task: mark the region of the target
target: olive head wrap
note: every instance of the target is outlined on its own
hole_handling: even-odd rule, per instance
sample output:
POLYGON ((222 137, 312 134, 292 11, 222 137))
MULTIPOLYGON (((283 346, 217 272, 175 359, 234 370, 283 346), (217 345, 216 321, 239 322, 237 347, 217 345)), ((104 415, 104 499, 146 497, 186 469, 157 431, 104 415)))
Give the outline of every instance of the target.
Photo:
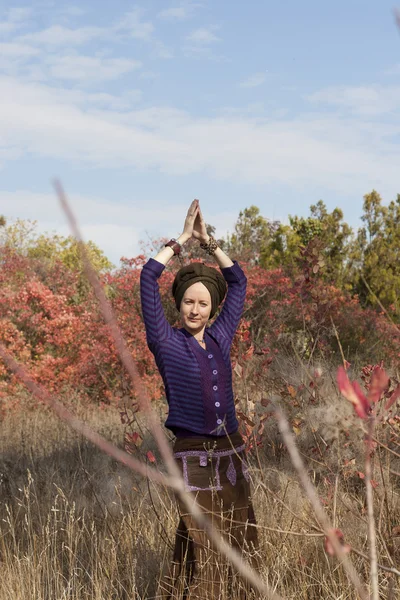
POLYGON ((172 287, 172 293, 174 297, 177 310, 180 311, 180 305, 186 290, 192 285, 197 282, 203 283, 207 288, 210 293, 212 306, 209 318, 212 318, 216 312, 218 307, 224 298, 226 292, 227 286, 226 282, 221 273, 214 268, 201 263, 196 262, 188 265, 180 269, 176 275, 172 287))

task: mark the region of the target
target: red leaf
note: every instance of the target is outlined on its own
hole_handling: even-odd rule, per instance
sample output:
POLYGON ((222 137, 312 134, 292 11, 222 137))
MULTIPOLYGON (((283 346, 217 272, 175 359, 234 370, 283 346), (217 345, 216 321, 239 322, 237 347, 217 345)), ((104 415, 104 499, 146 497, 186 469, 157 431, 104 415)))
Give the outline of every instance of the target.
POLYGON ((337 380, 340 391, 344 397, 352 403, 357 414, 361 418, 365 419, 368 415, 370 406, 368 401, 357 381, 351 383, 348 378, 345 370, 342 366, 338 368, 337 376, 337 380))
POLYGON ((387 375, 383 369, 378 366, 374 368, 371 379, 368 398, 369 398, 370 402, 376 403, 381 397, 383 393, 387 388, 389 383, 389 379, 387 375))
POLYGON ((131 433, 130 439, 136 446, 140 446, 142 444, 143 440, 140 435, 136 432, 135 431, 132 435, 131 433))
POLYGON ((153 453, 149 450, 146 454, 147 458, 149 461, 149 462, 154 463, 156 462, 156 459, 153 453))
POLYGON ((241 411, 237 411, 237 416, 248 425, 251 427, 255 427, 255 423, 241 411))
POLYGON ((385 410, 389 410, 391 407, 399 397, 400 395, 400 383, 391 394, 385 406, 385 410))
MULTIPOLYGON (((331 529, 331 533, 335 534, 345 553, 349 553, 351 549, 350 545, 344 542, 344 537, 343 532, 339 529, 331 529)), ((329 538, 326 535, 324 542, 324 546, 325 550, 328 554, 332 556, 335 555, 335 552, 332 544, 329 538)))

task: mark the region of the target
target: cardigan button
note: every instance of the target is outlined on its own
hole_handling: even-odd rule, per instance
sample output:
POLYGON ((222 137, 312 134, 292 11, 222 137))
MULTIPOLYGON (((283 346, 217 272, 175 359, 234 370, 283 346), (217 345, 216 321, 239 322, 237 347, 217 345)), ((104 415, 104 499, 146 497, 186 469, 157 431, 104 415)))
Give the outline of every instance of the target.
POLYGON ((214 391, 217 391, 218 390, 218 386, 214 385, 213 388, 214 391))
POLYGON ((222 420, 221 419, 217 419, 217 423, 218 425, 222 424, 222 420))
POLYGON ((214 376, 215 375, 219 372, 215 369, 213 371, 214 376))
POLYGON ((220 407, 220 402, 216 401, 218 402, 215 402, 215 406, 218 407, 220 407))
POLYGON ((210 354, 208 356, 209 359, 213 358, 213 356, 214 355, 210 354))

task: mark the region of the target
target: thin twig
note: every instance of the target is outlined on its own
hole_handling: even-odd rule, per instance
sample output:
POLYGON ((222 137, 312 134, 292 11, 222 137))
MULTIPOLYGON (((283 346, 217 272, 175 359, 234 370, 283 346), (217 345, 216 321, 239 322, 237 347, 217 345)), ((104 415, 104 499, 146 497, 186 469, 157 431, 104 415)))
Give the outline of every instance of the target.
POLYGON ((397 457, 400 458, 400 454, 395 451, 373 436, 371 439, 376 443, 397 457))
POLYGON ((362 582, 351 561, 337 537, 321 504, 316 490, 309 477, 298 450, 286 417, 278 405, 274 405, 279 428, 289 453, 292 463, 298 474, 300 481, 309 500, 313 508, 317 518, 325 534, 328 538, 336 555, 343 565, 349 579, 353 584, 362 600, 369 600, 369 595, 367 590, 362 582))
POLYGON ((254 586, 272 600, 282 600, 281 596, 273 592, 258 576, 252 568, 248 566, 238 552, 231 547, 219 534, 214 532, 203 512, 194 498, 185 492, 182 494, 183 481, 181 477, 177 479, 173 476, 164 474, 146 465, 112 444, 75 416, 49 394, 45 388, 35 383, 25 368, 21 365, 8 353, 3 344, 0 343, 0 356, 9 370, 13 372, 24 384, 35 397, 52 408, 56 415, 102 450, 114 458, 145 477, 162 485, 171 487, 177 494, 181 493, 182 498, 193 516, 222 554, 226 556, 243 576, 247 578, 254 586))
MULTIPOLYGON (((213 528, 211 523, 193 496, 186 491, 183 479, 176 463, 171 449, 152 408, 151 404, 136 365, 128 348, 118 325, 113 311, 100 282, 92 266, 75 218, 70 207, 63 189, 59 181, 55 181, 54 185, 61 205, 66 215, 73 234, 78 241, 85 273, 92 286, 105 321, 112 337, 121 360, 131 378, 136 390, 140 407, 145 414, 150 429, 155 439, 169 474, 168 478, 160 475, 160 481, 166 485, 170 485, 181 498, 190 513, 222 554, 230 560, 240 574, 244 576, 253 586, 273 600, 280 600, 280 596, 271 590, 268 586, 233 547, 213 528)), ((143 475, 146 468, 130 456, 129 466, 135 470, 136 462, 140 465, 140 471, 143 475)), ((126 464, 125 452, 118 450, 119 454, 126 464)), ((70 416, 69 423, 78 422, 76 418, 70 416)))
POLYGON ((377 565, 376 534, 373 505, 373 490, 371 482, 372 475, 371 460, 371 454, 372 438, 374 430, 375 420, 374 414, 372 414, 369 419, 368 428, 368 436, 366 440, 365 473, 366 496, 367 502, 368 533, 370 564, 370 579, 372 591, 372 600, 379 600, 378 574, 377 565))
POLYGON ((334 494, 333 513, 333 525, 335 529, 336 527, 337 505, 337 500, 338 484, 339 476, 340 475, 336 474, 335 479, 334 494))
POLYGON ((399 328, 394 321, 382 303, 377 295, 371 288, 366 280, 362 274, 361 273, 361 278, 368 290, 375 298, 378 304, 387 317, 389 321, 396 330, 397 333, 399 333, 399 328))
MULTIPOLYGON (((396 575, 400 577, 400 571, 393 567, 388 567, 377 563, 377 567, 382 570, 396 575)), ((370 560, 369 556, 358 550, 352 547, 351 550, 352 552, 368 561, 370 560)))
POLYGON ((343 365, 343 366, 346 370, 346 361, 343 350, 340 340, 338 332, 333 320, 332 316, 330 316, 331 323, 333 327, 336 339, 337 339, 338 344, 342 359, 343 365))
POLYGON ((152 495, 150 486, 150 482, 147 478, 147 487, 152 507, 152 510, 155 515, 162 532, 162 534, 160 533, 161 538, 168 547, 172 550, 174 550, 174 546, 171 543, 168 537, 168 534, 164 526, 156 508, 155 505, 152 495))
POLYGON ((34 382, 30 376, 27 369, 20 364, 9 354, 4 345, 0 343, 0 356, 9 370, 13 372, 24 384, 31 393, 42 402, 48 405, 54 412, 61 419, 103 451, 143 476, 164 485, 170 485, 174 488, 174 483, 165 475, 159 471, 144 464, 118 448, 88 426, 74 415, 60 403, 51 396, 44 387, 34 382))

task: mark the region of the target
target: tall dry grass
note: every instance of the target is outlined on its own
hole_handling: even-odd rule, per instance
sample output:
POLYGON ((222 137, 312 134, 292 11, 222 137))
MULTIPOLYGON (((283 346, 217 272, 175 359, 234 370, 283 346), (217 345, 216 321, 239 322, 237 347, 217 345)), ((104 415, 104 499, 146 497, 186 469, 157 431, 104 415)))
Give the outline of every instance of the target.
MULTIPOLYGON (((44 407, 31 408, 27 398, 19 414, 9 414, 0 426, 0 600, 113 599, 123 600, 155 597, 157 579, 165 561, 169 561, 178 517, 173 496, 170 491, 144 480, 107 456, 69 429, 44 407)), ((342 568, 324 550, 324 537, 307 500, 303 496, 297 478, 282 442, 276 422, 272 417, 267 422, 262 444, 251 456, 254 501, 259 531, 263 569, 262 575, 271 587, 287 599, 352 599, 357 597, 342 568)), ((297 436, 300 449, 326 510, 335 526, 344 532, 346 542, 352 546, 352 559, 361 576, 368 582, 369 572, 367 541, 368 528, 364 484, 358 473, 363 471, 363 437, 346 401, 337 396, 331 377, 327 376, 320 388, 317 402, 300 401, 295 415, 288 411, 292 423, 295 417, 303 422, 297 436), (350 424, 351 436, 344 435, 350 424)), ((381 566, 394 570, 400 565, 400 547, 396 528, 400 523, 400 511, 398 477, 390 471, 400 471, 398 456, 383 448, 378 448, 374 456, 373 477, 378 485, 374 491, 377 528, 380 598, 399 598, 400 588, 398 577, 381 566)), ((123 430, 117 409, 87 408, 75 403, 75 411, 97 430, 119 446, 123 445, 123 430)), ((304 372, 287 362, 282 378, 294 384, 304 378, 304 372)), ((398 451, 382 427, 377 433, 385 444, 398 451)), ((149 436, 145 439, 143 454, 149 448, 158 456, 149 436)), ((243 382, 243 403, 249 403, 248 388, 243 382)))

